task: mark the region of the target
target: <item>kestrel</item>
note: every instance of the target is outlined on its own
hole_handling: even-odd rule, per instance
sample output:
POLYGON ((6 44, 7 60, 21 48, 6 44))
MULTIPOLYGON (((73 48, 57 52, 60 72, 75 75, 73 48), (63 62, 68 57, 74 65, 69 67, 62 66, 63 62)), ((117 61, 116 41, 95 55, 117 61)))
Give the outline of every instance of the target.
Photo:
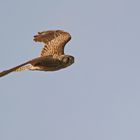
POLYGON ((45 43, 45 45, 42 50, 40 56, 34 59, 28 61, 22 64, 7 70, 0 72, 0 77, 4 76, 12 72, 15 72, 27 70, 31 70, 48 71, 56 71, 67 67, 73 64, 74 62, 74 57, 70 55, 65 55, 64 52, 64 48, 67 42, 70 41, 71 37, 71 35, 67 32, 60 30, 52 30, 48 31, 38 32, 38 34, 34 36, 34 41, 37 42, 41 42, 45 43))

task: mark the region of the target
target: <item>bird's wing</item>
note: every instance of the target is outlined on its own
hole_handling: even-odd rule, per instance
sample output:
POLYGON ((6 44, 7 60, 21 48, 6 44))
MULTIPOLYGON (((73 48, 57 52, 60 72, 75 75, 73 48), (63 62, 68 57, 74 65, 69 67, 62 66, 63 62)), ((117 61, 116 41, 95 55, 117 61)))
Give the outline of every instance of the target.
POLYGON ((10 69, 2 71, 1 73, 0 71, 0 77, 2 77, 10 73, 15 71, 19 71, 22 70, 22 67, 25 67, 29 65, 29 67, 31 63, 32 66, 43 66, 51 68, 54 67, 58 67, 61 63, 62 62, 58 59, 55 59, 51 56, 43 56, 45 57, 41 57, 35 58, 24 63, 10 69))
POLYGON ((46 56, 53 55, 51 56, 58 55, 63 55, 64 53, 64 47, 67 42, 71 39, 71 35, 67 32, 60 30, 49 30, 51 31, 38 32, 38 34, 34 36, 34 41, 38 42, 42 42, 46 44, 45 45, 43 49, 42 50, 40 55, 42 56, 46 56))
POLYGON ((0 73, 0 77, 2 77, 10 73, 15 71, 23 66, 28 65, 29 64, 29 60, 28 62, 26 62, 17 66, 7 70, 5 70, 1 72, 0 73))

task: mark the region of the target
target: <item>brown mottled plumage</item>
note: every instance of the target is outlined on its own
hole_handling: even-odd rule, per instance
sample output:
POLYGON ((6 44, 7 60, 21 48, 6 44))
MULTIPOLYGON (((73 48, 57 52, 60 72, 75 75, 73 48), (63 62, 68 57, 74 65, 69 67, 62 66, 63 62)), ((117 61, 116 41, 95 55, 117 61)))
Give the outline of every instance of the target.
POLYGON ((22 64, 8 70, 2 71, 4 72, 0 72, 0 77, 4 76, 14 71, 32 70, 49 71, 55 71, 69 66, 73 64, 74 62, 74 57, 69 55, 65 55, 64 52, 64 48, 66 44, 71 38, 70 34, 64 31, 60 30, 49 30, 51 31, 38 32, 38 34, 34 36, 34 41, 38 42, 42 42, 46 44, 45 45, 41 52, 40 57, 30 60, 22 64))

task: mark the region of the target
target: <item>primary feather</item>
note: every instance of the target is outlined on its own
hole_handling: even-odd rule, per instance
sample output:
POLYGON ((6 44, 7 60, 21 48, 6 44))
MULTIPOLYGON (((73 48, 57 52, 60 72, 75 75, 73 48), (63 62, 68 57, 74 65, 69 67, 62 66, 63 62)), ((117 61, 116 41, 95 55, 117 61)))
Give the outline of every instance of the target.
POLYGON ((63 55, 64 53, 64 47, 69 40, 71 39, 71 35, 67 32, 60 30, 51 30, 53 31, 49 31, 39 32, 37 36, 36 34, 34 37, 34 41, 38 42, 42 42, 46 44, 45 45, 43 49, 42 50, 40 55, 42 56, 55 55, 63 55))

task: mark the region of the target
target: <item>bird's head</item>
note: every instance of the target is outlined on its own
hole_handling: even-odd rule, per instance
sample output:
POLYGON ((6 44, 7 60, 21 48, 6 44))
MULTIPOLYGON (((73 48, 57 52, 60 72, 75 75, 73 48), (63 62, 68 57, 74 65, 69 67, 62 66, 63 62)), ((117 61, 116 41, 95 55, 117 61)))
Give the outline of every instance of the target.
POLYGON ((67 67, 73 64, 74 62, 74 57, 69 55, 63 55, 60 60, 61 60, 61 61, 65 68, 66 67, 67 67))

